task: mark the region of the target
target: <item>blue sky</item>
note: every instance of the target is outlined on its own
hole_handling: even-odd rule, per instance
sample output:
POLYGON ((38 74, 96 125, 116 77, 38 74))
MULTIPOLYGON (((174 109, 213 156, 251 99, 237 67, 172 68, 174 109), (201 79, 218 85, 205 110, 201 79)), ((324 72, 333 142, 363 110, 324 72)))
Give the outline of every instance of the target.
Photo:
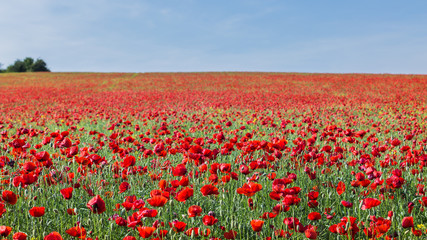
POLYGON ((27 56, 44 59, 52 71, 104 72, 177 72, 200 71, 254 71, 299 72, 364 73, 394 73, 427 74, 427 0, 415 1, 344 1, 314 0, 310 1, 250 0, 155 0, 151 1, 125 0, 69 0, 0 0, 0 24, 1 28, 0 47, 0 61, 4 66, 27 56))

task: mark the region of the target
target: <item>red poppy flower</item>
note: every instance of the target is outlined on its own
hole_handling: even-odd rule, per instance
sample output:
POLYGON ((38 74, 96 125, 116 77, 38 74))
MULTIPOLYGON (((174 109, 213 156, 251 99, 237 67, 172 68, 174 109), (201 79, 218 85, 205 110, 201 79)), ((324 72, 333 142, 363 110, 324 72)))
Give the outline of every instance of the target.
POLYGON ((2 193, 2 197, 3 201, 7 202, 8 204, 15 205, 17 202, 18 197, 17 196, 14 192, 8 190, 4 190, 2 193))
POLYGON ((414 227, 413 219, 412 215, 411 217, 404 217, 402 220, 402 227, 405 228, 410 228, 414 227))
POLYGON ((130 188, 130 184, 127 182, 122 182, 119 186, 119 193, 122 193, 126 191, 130 188))
POLYGON ((185 187, 187 188, 185 188, 178 192, 175 198, 176 200, 180 202, 184 202, 185 204, 185 201, 189 198, 193 196, 194 192, 193 188, 185 187))
POLYGON ((168 230, 166 230, 162 229, 164 230, 159 230, 157 234, 159 238, 159 240, 164 239, 166 236, 168 232, 168 230))
POLYGON ((178 221, 174 221, 171 223, 169 223, 172 228, 173 226, 173 230, 176 232, 183 232, 185 229, 187 224, 183 222, 178 221))
POLYGON ((74 210, 76 209, 70 208, 67 209, 67 214, 72 215, 77 215, 76 211, 74 210))
POLYGON ((99 195, 96 195, 95 197, 90 200, 89 201, 86 206, 94 213, 97 214, 101 214, 106 211, 105 203, 99 195))
POLYGON ((336 189, 336 190, 338 194, 338 195, 342 195, 345 191, 345 187, 346 187, 344 183, 341 181, 340 181, 337 186, 336 189))
POLYGON ((70 139, 68 138, 63 139, 59 144, 59 147, 62 148, 68 148, 72 146, 72 143, 70 139))
POLYGON ((29 212, 31 216, 36 217, 42 217, 45 213, 45 207, 34 207, 30 209, 29 212))
POLYGON ((401 141, 397 139, 393 139, 391 142, 391 145, 394 146, 399 146, 401 143, 401 141))
POLYGON ((208 185, 204 185, 201 189, 202 190, 200 190, 203 196, 213 195, 217 195, 219 194, 218 189, 219 188, 217 188, 211 184, 206 184, 208 185))
POLYGON ((44 237, 44 240, 63 240, 62 236, 57 232, 53 232, 44 237))
POLYGON ((393 174, 391 177, 386 179, 386 184, 395 189, 401 188, 403 184, 405 184, 406 180, 398 175, 393 174))
POLYGON ((185 176, 187 172, 187 170, 184 164, 179 164, 178 164, 175 168, 174 167, 172 172, 173 176, 185 176))
POLYGON ((193 217, 200 216, 202 211, 202 208, 201 207, 197 205, 192 205, 194 206, 190 206, 187 212, 189 217, 193 217))
POLYGON ((190 228, 186 231, 185 232, 186 235, 190 237, 192 236, 194 237, 198 237, 199 235, 199 230, 201 230, 197 227, 192 227, 194 228, 190 228))
POLYGON ((153 227, 139 227, 137 228, 140 236, 145 239, 145 238, 149 238, 153 233, 153 232, 157 229, 153 227))
POLYGON ((337 224, 335 224, 329 227, 329 231, 330 231, 337 234, 344 235, 350 234, 352 237, 352 239, 355 238, 355 237, 360 230, 358 226, 361 224, 357 222, 357 218, 351 216, 349 217, 345 217, 341 218, 341 222, 337 224))
POLYGON ((355 177, 358 181, 364 181, 365 180, 365 176, 364 173, 359 172, 359 173, 356 174, 355 177))
POLYGON ((38 175, 34 173, 30 173, 26 174, 22 174, 21 177, 21 183, 23 187, 28 186, 26 185, 30 185, 34 183, 38 180, 38 175))
POLYGON ((170 182, 173 188, 178 188, 180 185, 178 180, 173 180, 170 182))
POLYGON ((73 227, 65 231, 67 234, 73 237, 76 237, 81 239, 85 239, 86 237, 86 232, 85 228, 78 226, 74 227, 73 227))
POLYGON ((6 237, 11 233, 12 229, 10 226, 0 226, 0 236, 6 237))
POLYGON ((255 219, 250 222, 250 223, 253 230, 253 231, 258 232, 260 232, 262 229, 264 222, 265 221, 255 219))
POLYGON ((411 233, 412 231, 413 235, 418 237, 422 235, 423 233, 419 228, 418 230, 413 227, 412 229, 411 227, 411 233))
POLYGON ((316 208, 319 204, 320 203, 316 200, 309 200, 307 203, 308 207, 312 208, 316 208))
POLYGON ((227 239, 235 239, 237 236, 237 231, 231 230, 227 232, 224 232, 224 238, 227 239))
POLYGON ((79 157, 75 156, 75 160, 78 164, 82 165, 86 165, 90 164, 90 162, 89 158, 85 157, 79 157))
POLYGON ((349 208, 353 207, 353 203, 346 201, 342 200, 344 201, 341 201, 341 203, 344 207, 349 208))
POLYGON ((286 205, 290 206, 293 205, 298 205, 301 200, 300 198, 294 195, 286 195, 282 202, 286 205))
POLYGON ((248 182, 250 183, 245 183, 241 188, 237 188, 236 192, 239 194, 242 194, 248 197, 250 197, 254 195, 257 192, 261 190, 262 190, 262 185, 254 182, 248 182))
POLYGON ((126 226, 127 224, 126 220, 125 219, 121 217, 117 217, 115 220, 115 223, 119 226, 126 226))
POLYGON ((273 207, 272 212, 272 213, 279 214, 281 212, 286 212, 290 210, 290 206, 288 206, 280 204, 277 204, 273 207))
POLYGON ((330 220, 337 214, 335 213, 334 212, 331 216, 330 213, 332 209, 330 208, 325 208, 324 214, 325 214, 327 219, 330 220))
POLYGON ((270 180, 274 180, 275 179, 277 174, 274 172, 267 174, 267 178, 270 180))
POLYGON ((272 213, 268 212, 265 212, 259 217, 263 219, 274 218, 276 217, 278 213, 276 212, 270 212, 272 213))
POLYGON ((381 204, 381 201, 377 199, 373 198, 365 198, 367 199, 363 199, 363 203, 361 209, 364 210, 370 209, 377 206, 381 204))
POLYGON ((376 230, 377 230, 379 234, 378 238, 379 236, 384 234, 390 229, 391 225, 391 221, 389 220, 384 220, 380 222, 377 221, 376 226, 376 230))
POLYGON ((15 240, 26 240, 27 238, 27 234, 22 232, 17 232, 13 235, 12 239, 15 240))
POLYGON ((152 218, 157 216, 158 212, 156 209, 146 209, 141 211, 140 212, 140 216, 145 217, 150 217, 152 218))
POLYGON ((123 168, 128 168, 126 167, 134 166, 136 162, 136 160, 134 156, 128 155, 130 156, 125 157, 125 158, 121 164, 123 168))
POLYGON ((127 236, 122 239, 124 240, 138 240, 133 236, 127 236))
POLYGON ((249 168, 249 167, 245 165, 241 165, 239 168, 239 170, 242 174, 246 175, 250 173, 249 168))
POLYGON ((249 198, 248 201, 248 205, 251 210, 255 209, 254 208, 254 203, 252 198, 249 198))
MULTIPOLYGON (((152 189, 154 190, 150 191, 150 197, 158 196, 162 196, 163 195, 163 191, 158 189, 152 189)), ((134 196, 132 197, 135 197, 135 201, 136 199, 136 197, 134 196)))
POLYGON ((298 226, 302 226, 302 225, 299 220, 298 218, 292 217, 288 217, 283 220, 283 222, 286 226, 287 225, 288 228, 292 230, 293 229, 297 228, 298 226))
POLYGON ((208 179, 210 183, 218 183, 218 179, 219 179, 217 174, 211 174, 208 179))
POLYGON ((35 164, 32 162, 25 162, 23 166, 23 169, 28 172, 32 172, 33 171, 37 168, 35 164))
POLYGON ((180 181, 179 180, 179 185, 183 186, 184 187, 189 185, 189 181, 188 177, 184 177, 186 176, 182 177, 180 181))
POLYGON ((164 151, 165 147, 164 149, 164 145, 163 143, 159 143, 155 145, 153 151, 154 149, 154 152, 158 155, 163 156, 164 153, 162 153, 166 151, 164 151))
POLYGON ((21 139, 14 139, 11 144, 13 148, 21 148, 26 144, 25 140, 21 139))
POLYGON ((202 220, 204 225, 209 226, 211 226, 218 222, 218 218, 217 220, 214 216, 206 215, 205 215, 202 220))
POLYGON ((6 209, 3 203, 0 202, 0 219, 5 212, 6 214, 6 209))
POLYGON ((231 170, 231 164, 229 163, 224 163, 220 164, 220 171, 223 173, 229 173, 231 170))
POLYGON ((151 206, 156 207, 161 207, 165 205, 168 200, 168 199, 162 196, 156 195, 158 196, 154 196, 151 198, 147 199, 147 201, 151 206))
POLYGON ((312 191, 308 193, 308 196, 309 200, 317 200, 318 196, 319 196, 319 192, 315 191, 312 191))
POLYGON ((381 217, 377 217, 371 216, 371 222, 369 228, 365 228, 364 231, 365 235, 366 235, 371 239, 378 239, 383 235, 390 229, 391 225, 391 221, 387 219, 385 219, 381 217))
POLYGON ((312 212, 308 214, 308 219, 313 221, 321 219, 321 214, 317 212, 312 212))
POLYGON ((68 187, 70 188, 61 189, 60 192, 64 198, 64 199, 68 200, 71 199, 73 190, 73 187, 68 187))
POLYGON ((284 238, 289 239, 292 235, 293 234, 287 231, 282 230, 284 229, 279 229, 274 231, 275 236, 279 237, 280 238, 284 238))
POLYGON ((221 181, 225 183, 229 183, 227 182, 231 181, 231 179, 230 174, 226 175, 225 174, 222 178, 221 176, 221 181))
POLYGON ((304 231, 305 236, 309 239, 317 239, 318 233, 316 231, 316 227, 312 227, 312 226, 308 228, 304 231))
POLYGON ((39 152, 34 155, 36 157, 37 161, 41 162, 49 160, 50 156, 50 154, 46 151, 41 151, 43 152, 39 152))

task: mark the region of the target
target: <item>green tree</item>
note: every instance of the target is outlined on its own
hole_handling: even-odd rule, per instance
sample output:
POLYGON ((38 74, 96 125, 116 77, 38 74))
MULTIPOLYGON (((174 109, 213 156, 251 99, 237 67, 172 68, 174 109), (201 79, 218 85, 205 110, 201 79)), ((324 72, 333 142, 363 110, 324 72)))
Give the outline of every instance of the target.
POLYGON ((23 60, 23 61, 25 65, 26 71, 28 72, 32 72, 32 68, 34 63, 34 59, 29 57, 28 57, 23 60))
POLYGON ((9 72, 50 72, 45 61, 41 59, 37 59, 35 62, 33 58, 28 57, 23 60, 23 61, 18 59, 11 65, 7 67, 6 71, 9 72))
POLYGON ((38 59, 33 63, 31 68, 32 72, 50 72, 50 71, 47 67, 47 65, 45 61, 41 59, 38 59))
POLYGON ((8 72, 26 72, 26 68, 25 64, 21 59, 20 61, 19 59, 15 61, 14 64, 8 66, 6 70, 8 72))

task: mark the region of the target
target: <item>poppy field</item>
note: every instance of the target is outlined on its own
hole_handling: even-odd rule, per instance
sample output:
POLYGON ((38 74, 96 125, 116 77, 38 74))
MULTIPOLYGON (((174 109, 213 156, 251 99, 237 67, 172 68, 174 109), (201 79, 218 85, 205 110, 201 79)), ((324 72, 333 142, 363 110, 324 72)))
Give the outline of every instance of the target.
POLYGON ((427 233, 427 145, 427 76, 419 75, 260 73, 6 73, 0 76, 0 239, 24 240, 95 239, 314 239, 426 239, 427 233))

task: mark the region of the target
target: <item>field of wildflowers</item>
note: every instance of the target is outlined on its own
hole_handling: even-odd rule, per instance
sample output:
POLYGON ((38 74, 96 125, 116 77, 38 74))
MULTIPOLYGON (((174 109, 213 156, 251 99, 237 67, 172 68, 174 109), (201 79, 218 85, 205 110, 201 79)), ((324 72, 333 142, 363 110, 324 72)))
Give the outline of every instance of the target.
POLYGON ((255 73, 25 73, 0 75, 0 236, 4 239, 22 240, 27 239, 112 239, 116 240, 151 239, 425 239, 427 235, 427 198, 426 194, 427 142, 427 76, 412 75, 255 73))

